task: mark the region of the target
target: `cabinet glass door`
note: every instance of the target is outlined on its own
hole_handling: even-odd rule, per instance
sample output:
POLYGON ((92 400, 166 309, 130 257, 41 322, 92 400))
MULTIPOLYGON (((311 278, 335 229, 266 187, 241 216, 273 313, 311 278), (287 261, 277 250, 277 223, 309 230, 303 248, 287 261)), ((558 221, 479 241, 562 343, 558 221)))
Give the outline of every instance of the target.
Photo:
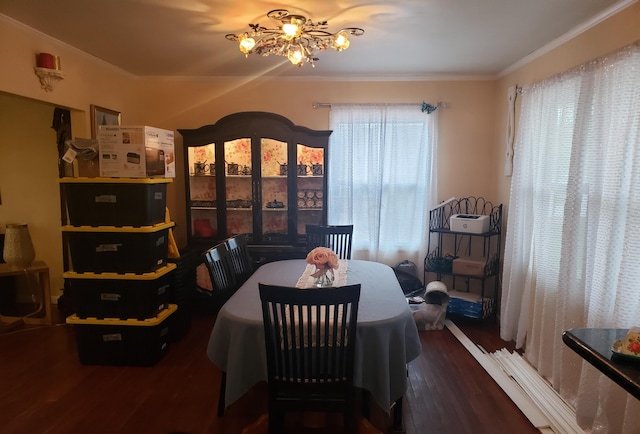
POLYGON ((306 229, 306 224, 323 225, 324 191, 324 148, 318 148, 306 146, 302 144, 297 144, 297 168, 296 172, 297 178, 297 203, 298 211, 297 232, 299 240, 305 237, 306 229))
POLYGON ((215 145, 211 144, 201 146, 188 148, 189 198, 189 205, 191 209, 191 232, 194 238, 200 239, 215 238, 218 232, 217 221, 215 145))
POLYGON ((261 138, 261 185, 262 239, 265 244, 279 244, 288 242, 288 173, 290 167, 287 155, 287 143, 269 138, 261 138))
POLYGON ((242 138, 224 142, 224 151, 225 165, 220 165, 226 169, 226 209, 227 213, 226 234, 227 237, 234 236, 240 234, 247 234, 251 235, 253 232, 253 210, 252 177, 251 142, 251 138, 242 138))

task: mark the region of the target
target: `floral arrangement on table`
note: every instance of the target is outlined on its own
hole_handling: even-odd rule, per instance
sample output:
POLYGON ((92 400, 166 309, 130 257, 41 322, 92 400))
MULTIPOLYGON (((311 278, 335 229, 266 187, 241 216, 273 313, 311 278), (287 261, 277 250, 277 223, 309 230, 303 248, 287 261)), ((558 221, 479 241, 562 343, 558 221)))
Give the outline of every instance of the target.
POLYGON ((623 341, 622 353, 624 354, 631 355, 636 357, 640 357, 640 327, 632 327, 627 333, 626 337, 623 341))
POLYGON ((339 260, 337 255, 330 248, 324 247, 317 247, 310 251, 306 258, 306 262, 315 266, 316 270, 311 276, 315 278, 314 285, 320 287, 332 285, 335 278, 334 270, 339 267, 339 260))

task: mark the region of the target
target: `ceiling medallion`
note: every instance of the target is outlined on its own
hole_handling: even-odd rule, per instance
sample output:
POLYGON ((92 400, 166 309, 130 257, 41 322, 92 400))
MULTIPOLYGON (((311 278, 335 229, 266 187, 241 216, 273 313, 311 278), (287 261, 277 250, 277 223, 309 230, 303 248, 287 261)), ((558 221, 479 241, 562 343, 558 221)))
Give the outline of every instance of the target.
POLYGON ((309 63, 313 68, 315 61, 319 60, 314 54, 315 50, 325 50, 330 47, 337 51, 344 51, 350 46, 349 35, 359 36, 365 33, 363 29, 350 27, 342 29, 335 33, 327 31, 327 21, 314 22, 303 16, 291 14, 286 9, 276 9, 267 13, 267 17, 281 22, 281 25, 274 28, 263 27, 258 24, 249 24, 251 31, 238 34, 228 34, 224 36, 229 40, 239 42, 240 51, 244 53, 247 58, 249 54, 259 54, 264 56, 275 55, 287 57, 291 63, 300 67, 305 63, 309 63))

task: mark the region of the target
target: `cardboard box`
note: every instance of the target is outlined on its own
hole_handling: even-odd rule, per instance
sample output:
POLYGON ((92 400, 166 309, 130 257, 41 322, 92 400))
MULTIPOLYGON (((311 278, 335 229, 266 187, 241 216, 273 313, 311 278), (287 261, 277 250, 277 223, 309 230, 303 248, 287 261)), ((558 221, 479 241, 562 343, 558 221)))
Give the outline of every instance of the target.
POLYGON ((489 232, 489 216, 487 215, 456 214, 450 217, 450 230, 456 232, 461 232, 479 234, 489 232))
POLYGON ((175 165, 174 132, 149 126, 134 126, 100 125, 98 133, 100 177, 123 177, 136 178, 157 177, 174 178, 176 172, 175 165))
POLYGON ((457 258, 453 260, 452 269, 453 274, 460 274, 480 277, 484 276, 484 272, 486 263, 486 260, 481 259, 463 258, 457 258))

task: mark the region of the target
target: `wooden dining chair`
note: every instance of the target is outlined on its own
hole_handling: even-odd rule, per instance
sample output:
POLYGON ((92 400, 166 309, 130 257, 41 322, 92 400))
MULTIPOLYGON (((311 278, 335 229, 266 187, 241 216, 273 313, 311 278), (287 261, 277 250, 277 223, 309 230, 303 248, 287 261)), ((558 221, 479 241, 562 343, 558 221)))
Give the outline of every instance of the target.
MULTIPOLYGON (((238 286, 233 267, 231 256, 228 251, 225 243, 221 243, 206 251, 204 255, 206 264, 208 269, 214 293, 217 294, 217 298, 222 305, 237 290, 238 286)), ((226 373, 222 371, 219 393, 219 397, 217 413, 220 417, 224 415, 225 405, 226 373)))
POLYGON ((232 267, 236 278, 237 285, 240 286, 250 277, 254 270, 253 261, 250 255, 246 238, 244 235, 236 235, 225 240, 224 243, 231 258, 232 267))
POLYGON ((204 252, 205 261, 211 280, 213 291, 218 292, 228 298, 233 294, 238 287, 234 271, 231 257, 224 243, 221 243, 204 252))
POLYGON ((283 433, 285 410, 339 411, 343 413, 345 433, 355 432, 355 391, 353 383, 357 316, 361 285, 357 284, 340 287, 301 290, 296 288, 258 284, 263 315, 268 376, 269 414, 269 433, 283 433))
POLYGON ((328 226, 316 225, 306 225, 307 253, 317 247, 327 247, 331 249, 337 254, 340 259, 351 259, 353 225, 332 225, 328 226))

